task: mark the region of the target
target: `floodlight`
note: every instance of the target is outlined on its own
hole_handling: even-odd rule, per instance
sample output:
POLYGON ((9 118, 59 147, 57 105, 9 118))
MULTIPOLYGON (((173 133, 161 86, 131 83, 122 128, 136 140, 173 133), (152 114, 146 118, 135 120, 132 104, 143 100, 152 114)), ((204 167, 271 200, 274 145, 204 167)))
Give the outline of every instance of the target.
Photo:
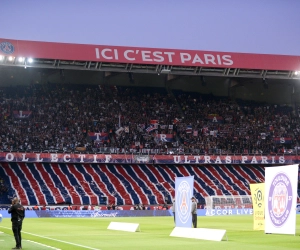
POLYGON ((27 60, 30 64, 31 62, 32 64, 33 60, 32 58, 28 58, 27 60))
POLYGON ((24 57, 19 57, 18 60, 21 64, 24 60, 24 57))
POLYGON ((10 61, 12 61, 14 58, 11 56, 9 56, 8 59, 10 61))

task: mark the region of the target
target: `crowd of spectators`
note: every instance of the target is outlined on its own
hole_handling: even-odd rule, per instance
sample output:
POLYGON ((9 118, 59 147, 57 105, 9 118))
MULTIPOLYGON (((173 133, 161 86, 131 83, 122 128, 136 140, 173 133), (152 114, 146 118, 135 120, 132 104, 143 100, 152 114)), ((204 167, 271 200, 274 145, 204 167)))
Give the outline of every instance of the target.
POLYGON ((179 91, 169 92, 161 88, 123 87, 114 87, 106 86, 53 84, 49 83, 42 85, 34 85, 23 87, 3 87, 0 91, 0 151, 25 151, 30 152, 51 151, 72 152, 80 150, 96 153, 103 149, 114 148, 119 152, 139 152, 146 149, 154 149, 159 153, 233 154, 237 153, 254 154, 271 154, 294 153, 298 150, 300 130, 298 111, 288 106, 265 104, 215 97, 211 95, 202 95, 198 93, 187 93, 179 91), (159 134, 170 134, 172 139, 167 142, 159 140, 159 134), (99 133, 107 135, 97 141, 90 133, 99 133), (149 127, 153 131, 146 132, 149 127))

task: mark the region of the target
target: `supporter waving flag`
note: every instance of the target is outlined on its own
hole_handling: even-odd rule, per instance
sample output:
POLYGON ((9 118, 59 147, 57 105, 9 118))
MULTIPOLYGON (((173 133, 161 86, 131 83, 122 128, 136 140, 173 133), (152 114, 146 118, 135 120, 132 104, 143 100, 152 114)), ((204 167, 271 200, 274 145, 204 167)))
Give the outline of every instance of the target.
POLYGON ((190 125, 189 124, 186 128, 186 133, 192 133, 192 126, 190 125))
POLYGON ((156 129, 155 128, 155 127, 151 125, 145 130, 148 132, 148 133, 156 129))
POLYGON ((150 120, 150 124, 157 125, 159 124, 159 120, 150 120))
POLYGON ((32 112, 33 111, 23 111, 19 110, 21 111, 13 111, 13 114, 14 118, 20 119, 29 118, 31 116, 32 112))

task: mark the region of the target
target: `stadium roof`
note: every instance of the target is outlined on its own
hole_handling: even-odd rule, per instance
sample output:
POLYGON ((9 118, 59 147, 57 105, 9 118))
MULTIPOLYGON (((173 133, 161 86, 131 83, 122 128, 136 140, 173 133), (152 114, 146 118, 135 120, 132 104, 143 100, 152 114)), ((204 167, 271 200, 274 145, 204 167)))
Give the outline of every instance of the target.
POLYGON ((183 75, 199 75, 233 77, 287 79, 300 79, 300 56, 258 54, 222 52, 170 49, 131 47, 114 46, 104 45, 93 45, 61 43, 15 40, 0 38, 0 66, 26 67, 96 71, 122 72, 183 75))

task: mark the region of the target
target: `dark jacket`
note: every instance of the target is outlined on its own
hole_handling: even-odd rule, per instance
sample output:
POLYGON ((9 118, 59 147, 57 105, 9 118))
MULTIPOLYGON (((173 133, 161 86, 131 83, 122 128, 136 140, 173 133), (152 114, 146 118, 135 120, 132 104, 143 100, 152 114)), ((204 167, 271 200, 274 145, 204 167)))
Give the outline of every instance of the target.
POLYGON ((18 203, 13 205, 9 208, 8 213, 12 214, 11 215, 11 221, 14 222, 19 222, 23 220, 25 216, 25 208, 20 204, 18 203))

